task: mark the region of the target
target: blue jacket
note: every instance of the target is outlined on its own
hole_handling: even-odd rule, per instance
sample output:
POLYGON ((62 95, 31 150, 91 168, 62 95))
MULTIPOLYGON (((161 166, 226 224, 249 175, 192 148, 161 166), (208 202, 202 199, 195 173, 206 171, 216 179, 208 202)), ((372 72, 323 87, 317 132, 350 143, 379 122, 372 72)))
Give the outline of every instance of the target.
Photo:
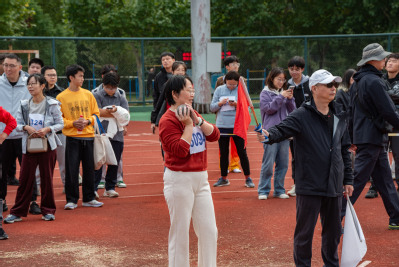
POLYGON ((235 101, 237 101, 238 89, 238 87, 232 90, 228 89, 228 88, 225 84, 216 88, 213 97, 210 107, 211 112, 216 112, 217 116, 216 121, 216 126, 219 128, 234 128, 235 119, 236 113, 236 109, 232 110, 224 111, 220 111, 221 108, 218 104, 219 100, 220 102, 220 97, 224 97, 235 96, 235 101))
MULTIPOLYGON (((46 96, 46 106, 45 110, 44 123, 43 127, 48 127, 52 130, 47 135, 48 140, 51 150, 57 149, 57 146, 62 146, 62 142, 61 142, 56 134, 57 132, 62 130, 64 126, 64 122, 62 116, 60 108, 60 102, 54 98, 46 96)), ((22 150, 23 154, 26 154, 26 145, 28 136, 28 132, 23 130, 23 126, 28 125, 29 117, 29 103, 30 99, 26 99, 21 101, 18 111, 16 121, 17 119, 17 124, 16 131, 23 134, 22 139, 22 150)))

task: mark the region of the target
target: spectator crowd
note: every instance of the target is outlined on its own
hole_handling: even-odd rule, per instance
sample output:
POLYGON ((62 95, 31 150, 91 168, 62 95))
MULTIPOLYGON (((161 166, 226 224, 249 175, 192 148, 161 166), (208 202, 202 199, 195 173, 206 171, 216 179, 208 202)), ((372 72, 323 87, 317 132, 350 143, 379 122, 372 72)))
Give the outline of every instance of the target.
MULTIPOLYGON (((369 180, 371 185, 366 195, 367 199, 380 196, 389 217, 388 229, 399 230, 399 190, 395 186, 393 178, 399 186, 399 54, 385 51, 380 44, 372 43, 364 48, 356 69, 348 68, 341 77, 324 69, 317 70, 309 77, 304 74, 305 62, 301 56, 292 57, 285 68, 277 67, 270 70, 260 95, 261 129, 256 133, 263 147, 262 165, 257 190, 257 199, 264 201, 271 197, 282 199, 296 198, 297 219, 294 237, 294 259, 296 266, 311 266, 313 233, 319 216, 323 230, 322 255, 325 266, 339 266, 338 251, 347 199, 354 205, 369 180), (288 191, 284 185, 290 162, 294 184, 288 191), (394 158, 390 167, 389 150, 394 158)), ((122 159, 127 123, 120 122, 120 113, 130 112, 125 91, 118 87, 120 78, 115 67, 107 63, 101 70, 102 84, 91 91, 82 88, 85 69, 77 64, 65 68, 69 86, 65 90, 57 85, 57 70, 51 66, 45 66, 42 60, 35 58, 29 61, 28 73, 22 70, 21 58, 14 54, 3 54, 0 59, 0 95, 0 162, 2 167, 0 183, 0 217, 8 208, 6 200, 8 185, 18 185, 15 203, 3 223, 12 223, 20 221, 29 214, 41 215, 44 221, 54 221, 56 209, 53 190, 53 174, 57 160, 66 199, 64 210, 73 210, 78 207, 79 185, 82 185, 82 206, 96 208, 104 205, 99 200, 98 188, 104 188, 103 197, 118 197, 117 187, 124 188, 122 159), (95 170, 94 145, 97 124, 106 130, 118 165, 105 165, 95 170), (20 166, 19 181, 15 176, 17 158, 20 166), (40 207, 36 202, 41 195, 40 207)), ((158 127, 162 156, 164 160, 164 193, 170 215, 169 252, 169 266, 187 266, 189 261, 188 236, 191 218, 199 240, 199 266, 216 266, 217 232, 213 203, 208 179, 206 142, 219 142, 220 176, 213 187, 229 186, 230 182, 227 178, 229 172, 243 173, 244 187, 255 188, 247 152, 247 133, 253 106, 245 85, 247 81, 239 74, 240 60, 234 55, 224 59, 226 74, 217 80, 210 109, 216 116, 216 125, 209 124, 194 108, 195 89, 184 62, 176 61, 173 52, 163 52, 160 57, 162 68, 156 76, 152 68, 147 88, 147 95, 153 88, 154 108, 151 114, 151 129, 154 134, 158 127)), ((9 238, 2 227, 3 218, 0 222, 0 240, 9 238)))

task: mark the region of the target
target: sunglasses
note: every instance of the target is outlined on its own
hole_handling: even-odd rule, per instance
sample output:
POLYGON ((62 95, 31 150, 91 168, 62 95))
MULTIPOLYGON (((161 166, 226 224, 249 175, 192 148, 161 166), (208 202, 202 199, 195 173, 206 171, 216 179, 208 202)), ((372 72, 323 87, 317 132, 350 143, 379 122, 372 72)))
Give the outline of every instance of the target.
POLYGON ((324 84, 327 88, 332 88, 334 86, 336 89, 338 87, 339 83, 335 82, 330 82, 332 83, 324 84))

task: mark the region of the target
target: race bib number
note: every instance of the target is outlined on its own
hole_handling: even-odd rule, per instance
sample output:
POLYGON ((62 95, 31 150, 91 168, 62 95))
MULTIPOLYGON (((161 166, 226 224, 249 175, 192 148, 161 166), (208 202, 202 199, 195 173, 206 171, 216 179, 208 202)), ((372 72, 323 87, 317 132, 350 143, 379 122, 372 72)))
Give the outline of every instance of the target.
POLYGON ((40 114, 29 114, 29 116, 30 126, 31 126, 37 131, 43 128, 44 126, 44 115, 40 114))
POLYGON ((206 150, 205 143, 206 141, 205 136, 202 131, 199 127, 194 127, 193 131, 191 144, 190 149, 190 154, 193 154, 202 152, 206 150))

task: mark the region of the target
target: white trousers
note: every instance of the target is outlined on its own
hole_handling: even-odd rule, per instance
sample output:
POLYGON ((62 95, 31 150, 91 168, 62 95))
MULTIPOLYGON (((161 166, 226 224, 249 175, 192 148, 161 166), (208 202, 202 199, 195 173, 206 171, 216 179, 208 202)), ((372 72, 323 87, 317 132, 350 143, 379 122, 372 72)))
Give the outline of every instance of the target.
POLYGON ((198 266, 203 267, 216 267, 217 243, 217 231, 215 215, 212 197, 210 187, 208 181, 208 175, 207 171, 197 172, 174 172, 166 167, 164 175, 164 195, 169 209, 171 226, 170 225, 168 251, 169 263, 169 267, 189 267, 189 230, 192 217, 194 230, 198 238, 198 266))

